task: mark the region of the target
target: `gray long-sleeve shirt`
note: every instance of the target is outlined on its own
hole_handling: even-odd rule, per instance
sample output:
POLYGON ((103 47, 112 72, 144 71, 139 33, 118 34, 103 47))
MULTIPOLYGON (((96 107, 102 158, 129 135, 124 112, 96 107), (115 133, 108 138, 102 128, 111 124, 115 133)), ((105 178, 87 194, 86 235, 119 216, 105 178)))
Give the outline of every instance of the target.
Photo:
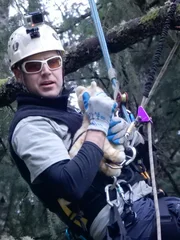
POLYGON ((68 127, 63 124, 58 124, 54 121, 44 117, 38 116, 28 117, 20 121, 17 125, 14 131, 12 138, 12 145, 15 152, 25 163, 28 168, 30 172, 31 178, 32 183, 37 177, 39 175, 46 169, 53 164, 66 159, 70 159, 68 152, 68 148, 70 147, 71 141, 71 135, 68 131, 68 127))

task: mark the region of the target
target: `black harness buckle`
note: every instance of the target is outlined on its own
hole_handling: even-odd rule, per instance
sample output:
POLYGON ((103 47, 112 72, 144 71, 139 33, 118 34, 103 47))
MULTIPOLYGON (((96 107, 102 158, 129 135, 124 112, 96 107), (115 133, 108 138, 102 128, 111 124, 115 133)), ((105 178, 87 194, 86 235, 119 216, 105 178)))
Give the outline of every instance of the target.
POLYGON ((137 216, 136 212, 134 212, 130 206, 126 205, 124 207, 123 214, 122 212, 121 217, 124 223, 124 225, 126 228, 134 224, 137 220, 137 216))

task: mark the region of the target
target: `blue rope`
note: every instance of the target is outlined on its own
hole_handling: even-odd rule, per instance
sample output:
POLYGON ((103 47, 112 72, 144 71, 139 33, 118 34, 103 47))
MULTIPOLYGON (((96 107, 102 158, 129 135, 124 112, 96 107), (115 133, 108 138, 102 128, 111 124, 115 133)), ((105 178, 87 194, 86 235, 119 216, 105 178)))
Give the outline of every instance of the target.
POLYGON ((107 45, 106 42, 102 28, 102 27, 99 17, 95 2, 93 1, 95 0, 89 0, 89 2, 91 10, 92 15, 91 15, 94 21, 95 25, 95 26, 99 40, 100 44, 103 54, 105 62, 107 69, 113 68, 112 67, 112 65, 108 51, 107 45))
MULTIPOLYGON (((108 72, 110 71, 108 70, 113 70, 112 64, 110 58, 110 57, 107 46, 104 34, 102 28, 102 27, 99 16, 94 0, 89 0, 89 4, 91 9, 91 15, 93 19, 96 30, 100 44, 102 51, 104 59, 108 72)), ((119 85, 117 80, 115 76, 114 77, 112 73, 111 77, 109 77, 112 84, 113 91, 116 92, 118 88, 118 92, 119 90, 119 85)), ((127 122, 131 122, 131 121, 125 107, 122 107, 122 109, 123 115, 124 115, 127 122)), ((115 74, 115 71, 114 72, 115 74)))

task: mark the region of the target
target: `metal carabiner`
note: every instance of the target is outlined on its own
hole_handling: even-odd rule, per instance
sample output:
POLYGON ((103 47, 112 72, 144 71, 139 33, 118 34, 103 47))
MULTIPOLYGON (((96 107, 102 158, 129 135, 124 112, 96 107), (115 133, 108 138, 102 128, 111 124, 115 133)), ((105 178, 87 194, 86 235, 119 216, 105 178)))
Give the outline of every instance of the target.
POLYGON ((131 155, 126 154, 126 159, 121 163, 120 164, 121 167, 126 166, 132 162, 132 160, 133 162, 136 156, 136 152, 137 153, 135 148, 131 146, 128 146, 128 148, 126 150, 130 151, 129 150, 131 151, 131 155))
POLYGON ((133 197, 133 193, 131 185, 127 183, 127 181, 121 179, 117 180, 117 186, 120 186, 119 190, 122 190, 117 193, 121 194, 121 196, 126 204, 128 202, 125 200, 125 196, 122 186, 121 188, 121 184, 127 185, 125 186, 128 187, 129 191, 129 203, 127 204, 132 204, 133 197))
POLYGON ((109 192, 109 190, 112 190, 115 188, 112 189, 112 185, 114 184, 108 184, 107 186, 106 184, 105 190, 106 196, 106 200, 108 204, 112 207, 114 206, 112 205, 116 205, 118 208, 120 204, 120 202, 118 198, 118 193, 116 188, 115 187, 117 196, 116 201, 117 202, 112 203, 110 199, 109 192))
POLYGON ((112 185, 111 183, 111 189, 112 191, 115 187, 116 188, 117 181, 117 177, 116 176, 112 176, 113 180, 114 180, 113 183, 112 185))
POLYGON ((112 169, 121 169, 122 168, 121 164, 125 161, 127 160, 125 160, 121 163, 112 163, 117 166, 111 166, 110 164, 106 163, 105 164, 106 166, 112 169))
POLYGON ((132 156, 127 155, 126 154, 127 158, 130 158, 128 159, 127 159, 125 164, 126 166, 132 162, 135 158, 136 156, 136 152, 137 154, 135 147, 129 146, 128 145, 128 150, 131 150, 132 154, 132 156))

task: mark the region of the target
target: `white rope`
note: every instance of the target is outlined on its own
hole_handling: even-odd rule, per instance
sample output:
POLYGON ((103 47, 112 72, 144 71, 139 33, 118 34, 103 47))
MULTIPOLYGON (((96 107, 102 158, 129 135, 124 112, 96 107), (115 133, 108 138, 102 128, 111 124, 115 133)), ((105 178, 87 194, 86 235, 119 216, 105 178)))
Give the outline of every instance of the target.
MULTIPOLYGON (((155 175, 153 156, 152 143, 151 123, 152 122, 149 122, 147 126, 148 130, 148 147, 149 151, 150 169, 151 173, 152 185, 154 201, 155 211, 156 217, 157 235, 157 240, 161 240, 162 239, 161 232, 161 227, 160 214, 158 201, 156 184, 155 175)), ((158 76, 149 94, 149 98, 143 97, 141 104, 141 106, 143 106, 145 108, 151 99, 151 98, 156 90, 158 85, 164 74, 178 47, 180 42, 179 38, 175 44, 174 44, 173 48, 170 53, 158 76)))
POLYGON ((148 132, 148 144, 149 154, 150 168, 152 184, 153 193, 154 201, 155 210, 156 218, 157 234, 157 240, 161 240, 162 239, 161 234, 161 227, 160 214, 158 201, 157 192, 155 176, 153 156, 152 143, 152 139, 151 126, 151 122, 148 122, 147 126, 148 132))

